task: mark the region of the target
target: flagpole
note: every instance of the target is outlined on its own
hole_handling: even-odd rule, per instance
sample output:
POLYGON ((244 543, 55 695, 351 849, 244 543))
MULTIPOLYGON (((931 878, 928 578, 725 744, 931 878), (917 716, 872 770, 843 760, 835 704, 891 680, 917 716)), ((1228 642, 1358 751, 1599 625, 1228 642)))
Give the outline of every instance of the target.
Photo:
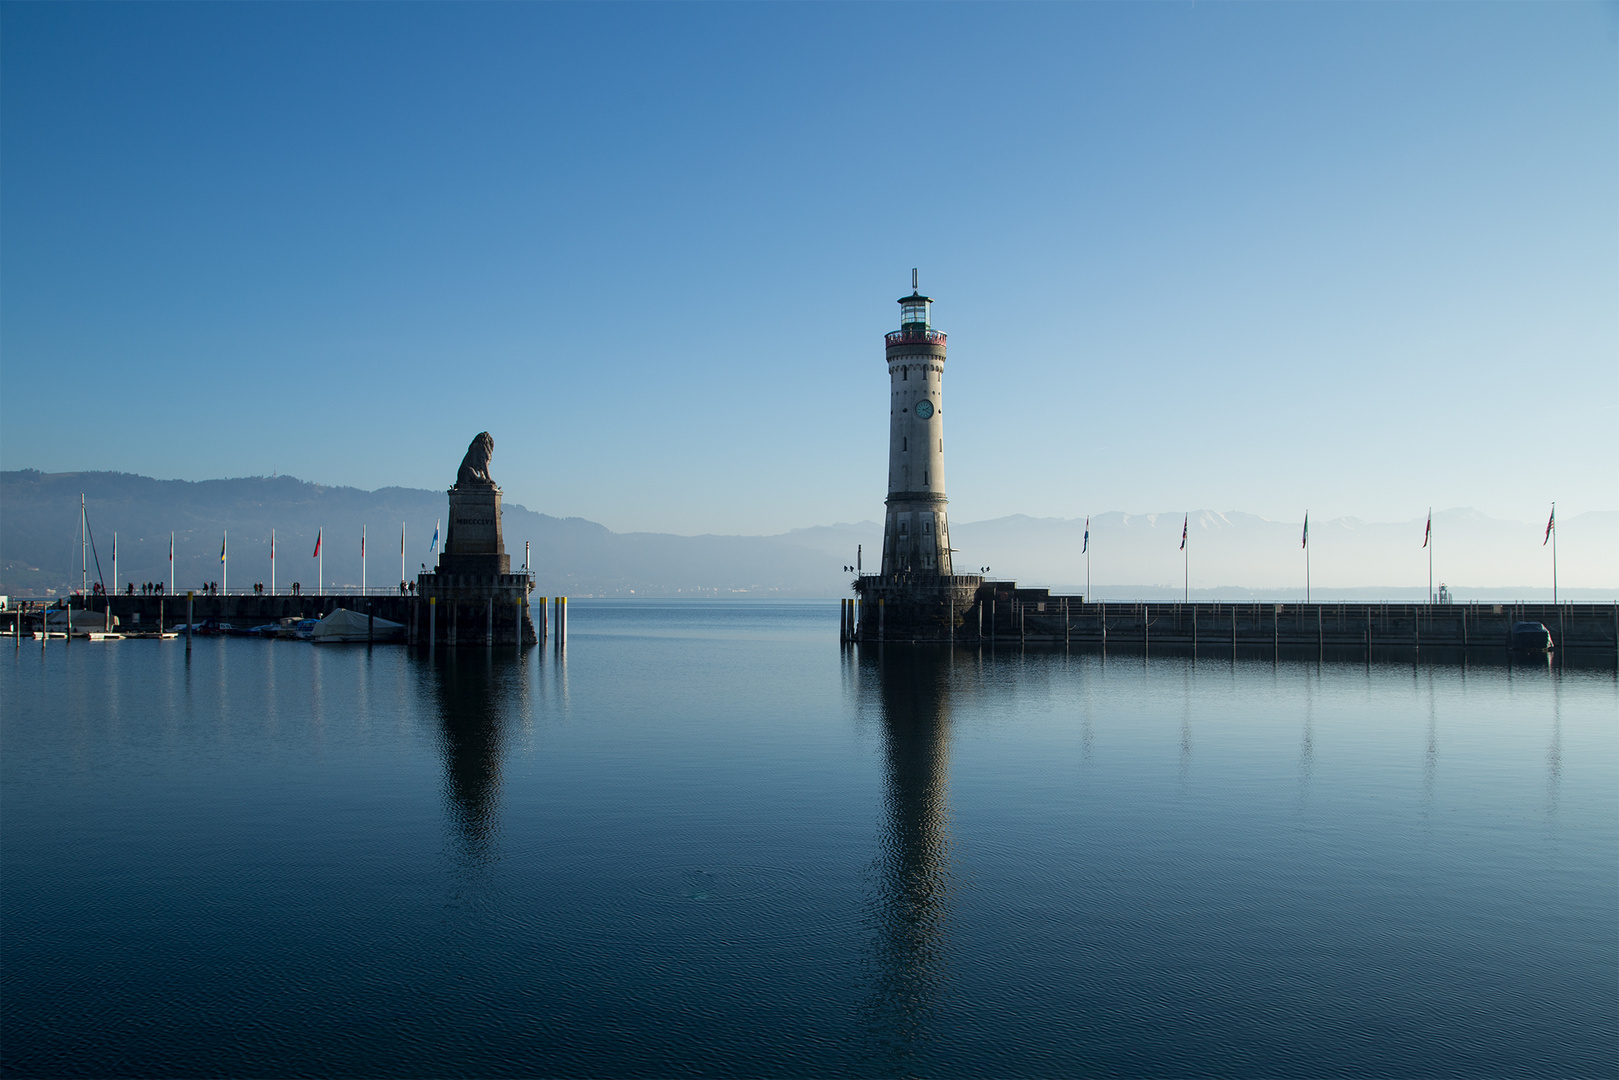
POLYGON ((1310 554, 1308 540, 1308 512, 1307 510, 1304 518, 1303 539, 1303 544, 1306 555, 1306 604, 1310 604, 1310 554))
POLYGON ((113 583, 112 590, 115 595, 118 591, 117 544, 117 533, 115 529, 113 537, 113 551, 112 555, 113 583))
POLYGON ((81 492, 81 595, 87 591, 87 553, 85 495, 81 492))
POLYGON ((362 541, 361 545, 362 563, 362 591, 361 595, 365 595, 367 582, 366 569, 367 558, 366 553, 366 526, 362 524, 362 541))
POLYGON ((1555 501, 1552 508, 1552 516, 1551 518, 1553 526, 1550 531, 1552 532, 1554 591, 1554 606, 1557 606, 1558 601, 1557 580, 1557 538, 1555 528, 1555 501))
POLYGON ((172 594, 174 590, 175 581, 174 566, 174 532, 171 530, 171 540, 169 554, 170 573, 169 590, 172 594))
POLYGON ((222 594, 228 594, 228 529, 223 531, 222 540, 222 553, 221 557, 222 567, 222 594))
POLYGON ((407 578, 405 566, 405 523, 401 522, 401 547, 400 551, 401 561, 401 575, 400 580, 402 586, 406 584, 407 578))
POLYGON ((272 527, 272 535, 270 551, 271 573, 271 587, 270 591, 271 595, 275 595, 276 590, 275 559, 275 531, 272 527))
POLYGON ((1433 557, 1433 549, 1434 545, 1431 541, 1431 507, 1430 507, 1428 528, 1429 542, 1428 546, 1429 554, 1429 577, 1428 584, 1429 588, 1428 601, 1431 605, 1433 598, 1433 573, 1432 569, 1433 557))

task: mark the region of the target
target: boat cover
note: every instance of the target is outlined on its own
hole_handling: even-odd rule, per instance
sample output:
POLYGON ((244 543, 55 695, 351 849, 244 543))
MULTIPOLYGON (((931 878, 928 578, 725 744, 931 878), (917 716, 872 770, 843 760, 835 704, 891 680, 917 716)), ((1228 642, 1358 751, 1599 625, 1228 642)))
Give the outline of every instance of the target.
MULTIPOLYGON (((318 643, 347 642, 367 642, 369 617, 366 613, 337 608, 319 621, 312 632, 311 640, 318 643)), ((377 617, 374 621, 374 637, 377 642, 402 640, 405 629, 404 624, 377 617)))

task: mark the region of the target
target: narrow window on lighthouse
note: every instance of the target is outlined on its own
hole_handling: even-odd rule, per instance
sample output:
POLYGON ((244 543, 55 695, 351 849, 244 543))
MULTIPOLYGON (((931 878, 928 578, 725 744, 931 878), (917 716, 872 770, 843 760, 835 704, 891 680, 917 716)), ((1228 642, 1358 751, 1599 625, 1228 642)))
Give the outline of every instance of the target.
POLYGON ((908 381, 908 366, 902 370, 902 381, 908 381))
POLYGON ((902 437, 902 451, 908 451, 908 437, 902 437))

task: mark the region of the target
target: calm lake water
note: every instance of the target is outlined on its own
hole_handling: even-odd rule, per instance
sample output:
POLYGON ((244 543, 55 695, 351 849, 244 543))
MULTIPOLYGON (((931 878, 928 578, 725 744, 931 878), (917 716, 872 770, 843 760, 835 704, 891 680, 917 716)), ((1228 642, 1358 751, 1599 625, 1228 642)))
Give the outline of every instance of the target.
POLYGON ((411 656, 404 649, 227 639, 127 642, 4 646, 0 746, 0 1063, 7 1075, 1226 1075, 1611 1075, 1619 1048, 1619 688, 1611 671, 1249 662, 888 647, 839 651, 836 604, 597 602, 572 603, 569 648, 411 656))

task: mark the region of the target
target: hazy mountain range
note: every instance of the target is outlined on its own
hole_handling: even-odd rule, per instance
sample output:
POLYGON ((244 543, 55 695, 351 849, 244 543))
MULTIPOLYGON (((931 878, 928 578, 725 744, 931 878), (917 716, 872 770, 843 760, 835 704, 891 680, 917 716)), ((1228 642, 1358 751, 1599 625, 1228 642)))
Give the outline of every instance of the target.
MULTIPOLYGON (((285 476, 187 482, 108 472, 49 474, 25 470, 0 473, 0 592, 34 596, 78 587, 80 575, 79 498, 83 492, 103 578, 111 584, 113 533, 117 533, 120 581, 167 580, 169 533, 174 532, 178 588, 221 580, 220 545, 228 529, 230 587, 270 581, 269 541, 276 529, 276 584, 315 587, 315 535, 322 529, 326 584, 359 585, 361 530, 367 528, 367 582, 374 586, 398 582, 402 523, 407 577, 431 562, 430 536, 447 511, 445 492, 402 488, 371 490, 316 485, 285 476)), ((617 533, 581 518, 557 518, 506 502, 503 533, 515 567, 529 541, 539 593, 578 596, 825 596, 846 595, 858 544, 870 571, 878 562, 882 527, 874 521, 813 527, 767 537, 617 533)), ((1190 514, 1186 565, 1194 598, 1295 600, 1304 597, 1305 564, 1299 522, 1278 522, 1239 512, 1190 514)), ((1551 595, 1551 549, 1541 546, 1544 524, 1494 520, 1468 508, 1434 514, 1434 583, 1447 582, 1461 598, 1528 599, 1551 595)), ((1418 599, 1427 592, 1427 553, 1422 547, 1423 520, 1380 524, 1342 518, 1310 522, 1312 599, 1418 599)), ((1086 591, 1085 520, 1017 516, 951 525, 959 573, 989 566, 992 576, 1074 592, 1086 591)), ((1181 513, 1167 514, 1102 513, 1090 519, 1091 596, 1116 600, 1177 598, 1182 591, 1181 513)), ((1619 598, 1619 512, 1599 511, 1559 520, 1559 585, 1566 599, 1619 598)))

